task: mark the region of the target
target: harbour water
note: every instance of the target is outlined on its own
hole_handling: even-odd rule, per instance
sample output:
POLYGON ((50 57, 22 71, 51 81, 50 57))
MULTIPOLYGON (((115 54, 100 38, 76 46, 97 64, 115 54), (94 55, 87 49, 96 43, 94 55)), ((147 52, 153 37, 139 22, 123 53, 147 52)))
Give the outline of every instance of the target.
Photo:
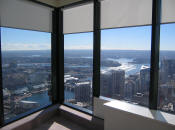
POLYGON ((128 75, 133 75, 139 73, 142 66, 143 65, 150 67, 149 66, 151 65, 147 64, 136 64, 132 63, 133 61, 133 59, 126 58, 112 59, 114 58, 109 58, 106 60, 110 60, 115 62, 119 62, 121 65, 122 66, 114 67, 103 67, 101 68, 101 72, 104 73, 111 70, 117 70, 121 69, 125 71, 126 77, 130 76, 128 75))
MULTIPOLYGON (((120 63, 122 65, 118 67, 103 67, 101 71, 108 71, 112 69, 121 69, 125 70, 127 76, 128 75, 135 74, 140 72, 141 67, 143 64, 135 64, 131 63, 133 61, 132 59, 122 58, 118 59, 114 59, 111 58, 107 60, 110 60, 115 61, 120 63)), ((40 107, 43 107, 48 105, 51 104, 51 101, 48 95, 48 93, 46 90, 45 92, 34 94, 30 97, 25 98, 22 100, 27 101, 29 101, 36 102, 40 104, 40 107)), ((65 100, 74 99, 75 97, 74 93, 70 91, 66 91, 65 89, 65 100)), ((148 64, 144 64, 148 66, 150 65, 148 64)))
MULTIPOLYGON (((47 91, 45 91, 45 92, 33 94, 31 97, 27 97, 23 99, 23 101, 27 101, 36 102, 41 106, 39 107, 44 107, 50 105, 52 103, 49 96, 47 91)), ((64 100, 72 99, 76 98, 75 97, 74 93, 70 91, 65 91, 65 97, 66 99, 64 100)))
POLYGON ((49 95, 48 97, 48 91, 43 92, 34 94, 32 94, 32 96, 24 98, 23 101, 29 101, 36 102, 41 106, 39 107, 44 107, 52 103, 51 102, 49 95))

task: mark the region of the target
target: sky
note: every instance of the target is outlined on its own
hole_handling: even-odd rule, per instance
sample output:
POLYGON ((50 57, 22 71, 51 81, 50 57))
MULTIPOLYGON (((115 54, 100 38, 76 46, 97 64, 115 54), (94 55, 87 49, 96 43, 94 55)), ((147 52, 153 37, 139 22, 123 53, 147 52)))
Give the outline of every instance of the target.
MULTIPOLYGON (((150 50, 151 46, 151 26, 143 26, 141 27, 132 27, 126 28, 110 29, 102 30, 101 33, 101 49, 104 50, 150 50)), ((51 48, 51 34, 46 32, 42 32, 25 30, 8 28, 2 27, 1 30, 1 38, 2 50, 47 50, 51 48)), ((92 31, 87 33, 71 34, 66 34, 64 37, 64 48, 67 49, 92 49, 93 47, 93 35, 92 31)), ((160 43, 160 49, 163 50, 175 50, 175 32, 174 34, 175 28, 175 24, 163 24, 162 26, 161 24, 160 43)))
POLYGON ((1 30, 1 41, 2 47, 1 45, 2 50, 46 50, 51 49, 51 34, 46 32, 30 31, 29 30, 15 29, 2 27, 1 30))

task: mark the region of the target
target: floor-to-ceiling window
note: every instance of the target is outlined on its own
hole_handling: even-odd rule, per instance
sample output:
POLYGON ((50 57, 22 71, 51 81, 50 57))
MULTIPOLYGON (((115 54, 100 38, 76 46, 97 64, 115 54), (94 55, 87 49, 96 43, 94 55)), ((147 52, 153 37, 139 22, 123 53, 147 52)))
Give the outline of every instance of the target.
POLYGON ((159 68, 159 77, 158 100, 158 108, 164 111, 175 113, 175 107, 174 109, 175 101, 175 56, 175 49, 174 45, 175 41, 175 34, 174 36, 175 24, 173 23, 171 24, 162 24, 160 30, 161 28, 160 35, 160 49, 159 68))
POLYGON ((92 110, 92 90, 93 62, 93 38, 92 31, 88 33, 72 34, 68 34, 64 36, 64 85, 65 103, 66 103, 83 110, 87 109, 88 110, 92 110))
POLYGON ((102 96, 126 101, 130 103, 148 106, 149 94, 150 78, 150 74, 151 36, 152 7, 152 0, 141 0, 143 1, 135 0, 132 1, 128 0, 105 0, 101 2, 101 58, 100 91, 100 95, 102 96))
POLYGON ((126 28, 112 29, 102 30, 101 39, 101 87, 100 91, 101 96, 103 96, 115 99, 124 100, 131 103, 136 104, 145 105, 143 106, 148 106, 149 93, 150 77, 150 67, 151 33, 151 26, 145 26, 141 27, 134 27, 126 28))
POLYGON ((175 41, 175 36, 174 34, 175 26, 174 7, 175 1, 171 0, 161 0, 161 18, 160 23, 161 21, 160 28, 160 45, 159 64, 159 79, 158 84, 159 82, 158 91, 158 109, 161 110, 175 114, 175 68, 174 70, 175 64, 175 59, 174 57, 175 53, 175 49, 174 45, 175 41))
POLYGON ((2 76, 3 92, 4 116, 5 122, 11 121, 19 118, 37 110, 38 110, 51 104, 50 92, 51 84, 51 35, 50 33, 34 31, 17 29, 1 27, 1 45, 2 53, 2 76))
POLYGON ((64 45, 64 102, 65 104, 83 111, 90 113, 92 113, 93 99, 93 86, 92 82, 93 74, 93 4, 94 3, 90 2, 88 3, 76 6, 72 6, 67 8, 63 8, 63 23, 64 45))

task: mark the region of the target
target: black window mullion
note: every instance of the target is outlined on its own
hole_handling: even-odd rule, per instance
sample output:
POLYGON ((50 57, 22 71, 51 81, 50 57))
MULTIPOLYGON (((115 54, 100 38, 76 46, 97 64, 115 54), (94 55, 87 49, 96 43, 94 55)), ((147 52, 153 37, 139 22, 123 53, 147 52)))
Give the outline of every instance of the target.
POLYGON ((100 46, 101 42, 101 37, 100 20, 100 10, 101 12, 100 7, 101 9, 100 2, 98 0, 94 0, 94 23, 93 28, 94 26, 93 35, 93 96, 95 97, 99 97, 100 95, 100 52, 101 44, 100 46))
POLYGON ((57 52, 58 56, 58 65, 57 63, 58 69, 58 73, 59 71, 58 78, 58 86, 56 87, 60 88, 57 90, 59 90, 58 92, 59 96, 58 94, 59 98, 59 102, 61 105, 64 101, 64 41, 63 26, 63 12, 62 8, 58 8, 57 10, 58 14, 58 39, 57 46, 58 54, 57 52))
POLYGON ((0 126, 2 126, 4 122, 4 113, 3 109, 4 111, 3 106, 3 90, 2 77, 2 58, 1 53, 2 55, 1 46, 1 26, 0 29, 0 126))
POLYGON ((63 26, 63 12, 61 8, 60 8, 53 10, 52 21, 53 19, 52 24, 52 44, 52 78, 53 86, 52 91, 53 99, 52 97, 53 103, 59 103, 61 103, 60 104, 64 102, 64 43, 63 26))
POLYGON ((150 77, 150 81, 149 98, 149 108, 152 109, 157 109, 158 92, 158 88, 159 72, 159 58, 160 34, 160 28, 161 12, 161 0, 153 0, 152 13, 152 28, 151 51, 151 64, 150 77))
POLYGON ((51 40, 51 56, 52 62, 51 60, 52 64, 52 91, 51 89, 52 93, 51 91, 52 99, 52 103, 54 104, 58 102, 57 86, 57 62, 58 62, 57 59, 57 54, 56 56, 57 52, 56 46, 58 33, 57 27, 58 28, 57 22, 58 24, 58 19, 56 10, 55 9, 52 13, 52 33, 51 37, 52 35, 51 40))

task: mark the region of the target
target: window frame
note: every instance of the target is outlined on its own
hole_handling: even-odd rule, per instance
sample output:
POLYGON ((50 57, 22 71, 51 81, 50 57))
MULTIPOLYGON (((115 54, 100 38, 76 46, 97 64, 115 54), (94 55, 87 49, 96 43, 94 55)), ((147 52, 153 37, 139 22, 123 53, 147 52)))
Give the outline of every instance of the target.
MULTIPOLYGON (((100 25, 101 21, 100 16, 101 12, 100 7, 101 9, 101 4, 100 0, 85 0, 87 1, 82 1, 74 3, 69 5, 56 8, 52 11, 52 22, 51 43, 51 64, 52 82, 51 80, 52 86, 52 105, 59 103, 60 104, 64 104, 64 44, 63 23, 63 8, 78 6, 84 4, 88 2, 94 2, 93 27, 93 98, 95 97, 100 98, 100 72, 101 38, 101 30, 100 25)), ((152 26, 151 39, 151 57, 150 78, 149 99, 149 108, 152 109, 157 110, 158 95, 159 65, 160 43, 160 32, 161 10, 161 0, 152 0, 153 5, 152 6, 152 21, 151 28, 152 26)), ((2 72, 1 53, 0 55, 0 109, 0 114, 3 115, 3 106, 2 77, 2 72)), ((0 119, 0 126, 6 125, 4 123, 4 121, 3 116, 1 116, 0 119)), ((0 34, 0 53, 1 51, 1 32, 0 34)), ((1 31, 1 26, 0 28, 0 33, 1 31)))
MULTIPOLYGON (((0 116, 1 114, 0 119, 0 128, 14 122, 26 117, 32 115, 32 114, 47 108, 53 106, 55 104, 53 98, 53 97, 52 95, 51 104, 48 105, 44 107, 38 108, 36 109, 38 110, 30 110, 33 111, 29 113, 27 112, 22 116, 16 117, 15 116, 13 120, 13 118, 8 120, 9 121, 5 121, 4 116, 4 112, 3 97, 3 88, 2 73, 2 51, 1 47, 2 49, 1 35, 1 31, 2 27, 7 28, 16 29, 30 31, 42 32, 44 31, 32 30, 20 28, 16 28, 8 27, 0 26, 0 116)), ((52 81, 53 76, 52 75, 53 75, 53 71, 52 70, 53 66, 52 61, 53 63, 52 54, 52 47, 51 50, 51 94, 53 95, 53 79, 52 81)), ((52 34, 51 36, 51 48, 52 46, 52 34)), ((45 33, 49 33, 51 34, 53 33, 47 32, 45 33)))
MULTIPOLYGON (((151 109, 157 110, 158 94, 158 80, 159 72, 158 74, 159 69, 158 65, 159 61, 159 57, 160 35, 160 30, 161 10, 161 0, 153 0, 152 5, 152 23, 150 26, 152 27, 151 36, 151 59, 150 66, 151 64, 150 71, 150 79, 149 98, 149 103, 148 107, 151 109)), ((93 26, 93 98, 95 97, 99 98, 100 96, 100 67, 101 47, 101 21, 100 17, 101 13, 101 2, 98 0, 93 0, 94 4, 94 8, 93 19, 94 19, 93 26)), ((54 24, 62 23, 58 26, 62 29, 58 29, 58 36, 63 40, 59 40, 58 43, 60 43, 60 49, 61 47, 64 51, 64 39, 62 39, 63 31, 63 29, 61 25, 63 25, 63 18, 64 17, 62 16, 57 23, 55 22, 53 21, 54 24)), ((62 8, 69 7, 78 6, 92 1, 90 0, 87 1, 75 3, 70 5, 58 8, 55 10, 57 13, 61 13, 63 15, 63 14, 62 9, 62 8)), ((61 53, 59 63, 61 63, 62 69, 64 66, 64 59, 62 60, 64 56, 64 54, 62 54, 62 50, 60 50, 61 53)), ((62 79, 62 82, 58 81, 61 86, 59 86, 59 92, 63 92, 64 88, 64 84, 62 79)), ((61 99, 61 103, 65 102, 64 101, 64 93, 61 93, 61 98, 59 95, 59 99, 61 99)), ((58 74, 64 76, 62 70, 59 70, 62 74, 58 74)))
POLYGON ((161 12, 161 0, 153 0, 152 10, 152 29, 151 50, 151 61, 150 76, 150 80, 149 97, 149 108, 152 109, 157 110, 158 96, 158 89, 159 71, 159 63, 160 39, 160 30, 161 12))
MULTIPOLYGON (((59 50, 59 60, 58 60, 60 64, 59 72, 57 76, 59 77, 61 74, 61 77, 63 77, 63 80, 62 78, 58 80, 57 81, 58 85, 59 84, 58 92, 62 92, 63 93, 58 93, 59 97, 59 103, 63 104, 70 107, 71 108, 75 109, 87 114, 92 115, 93 115, 93 110, 92 111, 92 112, 85 111, 78 109, 76 109, 73 105, 69 105, 64 103, 64 41, 63 24, 63 9, 65 8, 69 8, 77 6, 79 6, 90 3, 94 2, 93 9, 94 9, 93 16, 93 32, 92 30, 93 36, 93 67, 92 86, 96 86, 97 87, 92 87, 93 89, 92 100, 92 104, 94 104, 94 102, 93 98, 95 97, 99 97, 100 95, 100 46, 101 38, 100 19, 100 8, 101 2, 98 0, 89 0, 85 1, 82 1, 55 9, 55 13, 60 14, 61 14, 61 18, 60 16, 57 22, 55 21, 52 22, 55 24, 60 24, 58 25, 52 25, 55 26, 59 26, 59 29, 57 29, 57 33, 55 30, 56 35, 55 33, 56 36, 60 36, 57 40, 58 43, 60 43, 58 47, 63 49, 61 50, 59 50)), ((73 34, 79 34, 77 33, 70 33, 73 34)), ((82 32, 85 33, 87 32, 82 32)), ((93 105, 92 108, 93 109, 93 105)), ((58 15, 57 16, 58 18, 58 15)))
MULTIPOLYGON (((58 62, 61 63, 57 77, 63 77, 63 79, 55 81, 59 84, 59 86, 57 91, 58 99, 59 103, 63 104, 64 100, 64 80, 63 82, 64 76, 64 51, 64 47, 63 20, 63 13, 62 9, 65 8, 69 7, 70 8, 76 6, 80 6, 89 2, 94 2, 94 7, 93 20, 94 18, 93 27, 93 98, 95 97, 99 98, 100 96, 100 67, 101 47, 101 24, 100 26, 101 22, 100 16, 101 12, 101 2, 98 0, 90 0, 86 1, 83 1, 71 4, 70 5, 61 7, 54 10, 54 13, 57 13, 57 18, 59 17, 56 22, 56 20, 53 20, 53 27, 59 27, 58 29, 53 28, 53 32, 55 36, 55 40, 53 37, 55 43, 60 43, 59 45, 60 51, 58 56, 59 58, 58 62), (60 18, 59 15, 60 13, 61 17, 60 18)), ((150 26, 152 27, 151 36, 151 60, 150 65, 151 63, 150 78, 149 99, 149 103, 148 107, 151 109, 157 110, 158 94, 158 80, 159 72, 158 74, 159 69, 158 65, 159 59, 159 46, 160 34, 161 6, 161 0, 153 0, 152 9, 152 23, 150 26)), ((52 52, 56 48, 51 48, 53 49, 52 52)))
POLYGON ((1 48, 1 25, 0 27, 0 116, 1 114, 0 119, 0 125, 1 127, 4 123, 4 110, 3 107, 4 109, 3 104, 3 91, 2 78, 2 64, 1 60, 2 62, 1 48))

